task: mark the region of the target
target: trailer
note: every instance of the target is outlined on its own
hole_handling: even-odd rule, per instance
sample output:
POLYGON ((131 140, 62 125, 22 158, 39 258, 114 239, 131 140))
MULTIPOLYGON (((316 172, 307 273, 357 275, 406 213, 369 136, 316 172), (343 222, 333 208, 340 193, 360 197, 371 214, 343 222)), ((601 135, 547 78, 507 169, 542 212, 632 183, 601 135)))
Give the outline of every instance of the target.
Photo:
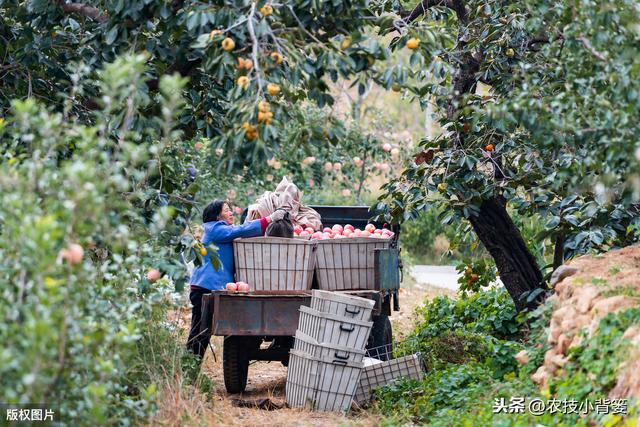
MULTIPOLYGON (((287 366, 297 327, 300 307, 311 305, 311 290, 287 290, 283 291, 255 291, 245 294, 216 291, 203 296, 203 321, 200 333, 224 337, 223 348, 223 371, 226 390, 230 393, 239 393, 244 391, 247 381, 249 364, 253 361, 278 361, 287 366)), ((388 249, 376 250, 374 283, 367 290, 342 290, 337 292, 354 295, 374 300, 373 324, 367 348, 376 348, 393 342, 391 323, 389 317, 393 311, 399 310, 398 290, 400 285, 402 268, 398 240, 400 229, 396 225, 393 229, 394 235, 388 249)), ((366 206, 311 206, 320 213, 324 226, 352 224, 355 228, 364 228, 373 215, 366 206)), ((318 288, 317 277, 313 277, 312 289, 318 288)), ((371 222, 381 228, 383 224, 371 222)))

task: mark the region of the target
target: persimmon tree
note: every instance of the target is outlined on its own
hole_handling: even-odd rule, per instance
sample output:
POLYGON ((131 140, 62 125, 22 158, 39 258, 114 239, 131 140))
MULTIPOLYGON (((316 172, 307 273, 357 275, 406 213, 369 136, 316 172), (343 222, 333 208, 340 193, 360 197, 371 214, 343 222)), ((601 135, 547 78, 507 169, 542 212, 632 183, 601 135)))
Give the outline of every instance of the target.
POLYGON ((424 0, 402 15, 399 30, 410 34, 424 27, 438 27, 455 39, 453 45, 434 50, 419 48, 412 77, 419 79, 411 89, 419 100, 436 100, 443 132, 438 138, 422 141, 422 149, 400 179, 385 186, 388 212, 399 219, 434 203, 446 209, 443 221, 466 217, 477 236, 494 259, 502 280, 519 309, 534 304, 545 288, 541 269, 509 215, 508 206, 527 216, 538 212, 545 220, 546 231, 541 237, 556 241, 555 266, 574 255, 590 250, 602 250, 631 243, 635 237, 630 231, 638 222, 634 199, 638 201, 638 121, 640 61, 634 53, 640 45, 640 11, 634 2, 563 1, 554 3, 456 0, 434 1, 424 0))

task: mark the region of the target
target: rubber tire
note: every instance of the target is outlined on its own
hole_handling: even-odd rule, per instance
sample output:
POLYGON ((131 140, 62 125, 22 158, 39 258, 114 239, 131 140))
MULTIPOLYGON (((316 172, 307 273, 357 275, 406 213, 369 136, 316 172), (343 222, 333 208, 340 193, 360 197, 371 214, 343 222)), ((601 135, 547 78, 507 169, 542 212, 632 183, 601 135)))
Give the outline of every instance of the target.
POLYGON ((246 387, 248 375, 249 359, 244 356, 247 351, 248 340, 240 336, 229 336, 224 339, 223 346, 223 370, 225 387, 228 393, 242 393, 246 387))
MULTIPOLYGON (((380 315, 378 316, 373 316, 373 324, 369 339, 367 346, 367 349, 381 347, 387 345, 391 346, 393 343, 393 336, 391 323, 388 315, 380 315)), ((382 360, 387 360, 386 354, 376 358, 382 360)), ((371 355, 367 354, 368 357, 376 357, 375 353, 371 355)))

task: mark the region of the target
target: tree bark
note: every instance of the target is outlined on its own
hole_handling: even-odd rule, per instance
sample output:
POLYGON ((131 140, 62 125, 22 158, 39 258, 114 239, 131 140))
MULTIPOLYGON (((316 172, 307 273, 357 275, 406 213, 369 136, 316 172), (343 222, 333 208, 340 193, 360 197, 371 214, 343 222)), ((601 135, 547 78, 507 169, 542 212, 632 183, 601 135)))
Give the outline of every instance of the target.
POLYGON ((564 248, 565 238, 564 234, 560 234, 556 237, 554 250, 553 267, 554 271, 564 263, 564 248))
POLYGON ((495 196, 481 203, 479 214, 468 218, 478 237, 493 258, 499 271, 501 280, 511 296, 516 306, 519 311, 528 308, 533 308, 538 305, 543 294, 528 303, 525 296, 537 289, 546 289, 543 282, 543 277, 534 257, 528 249, 520 232, 516 227, 507 212, 505 201, 501 196, 495 196))

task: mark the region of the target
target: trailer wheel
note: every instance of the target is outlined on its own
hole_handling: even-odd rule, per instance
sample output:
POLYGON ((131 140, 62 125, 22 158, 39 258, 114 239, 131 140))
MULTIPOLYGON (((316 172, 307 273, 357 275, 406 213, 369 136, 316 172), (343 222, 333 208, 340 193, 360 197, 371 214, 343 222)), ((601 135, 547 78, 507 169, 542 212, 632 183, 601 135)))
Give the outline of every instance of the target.
POLYGON ((245 355, 247 354, 247 347, 248 341, 239 336, 229 336, 224 339, 223 346, 223 370, 225 387, 228 393, 240 393, 244 391, 247 383, 249 360, 245 355))
POLYGON ((388 360, 392 347, 393 339, 391 322, 388 315, 381 315, 377 316, 373 316, 373 324, 367 346, 367 356, 370 357, 382 360, 388 360))

